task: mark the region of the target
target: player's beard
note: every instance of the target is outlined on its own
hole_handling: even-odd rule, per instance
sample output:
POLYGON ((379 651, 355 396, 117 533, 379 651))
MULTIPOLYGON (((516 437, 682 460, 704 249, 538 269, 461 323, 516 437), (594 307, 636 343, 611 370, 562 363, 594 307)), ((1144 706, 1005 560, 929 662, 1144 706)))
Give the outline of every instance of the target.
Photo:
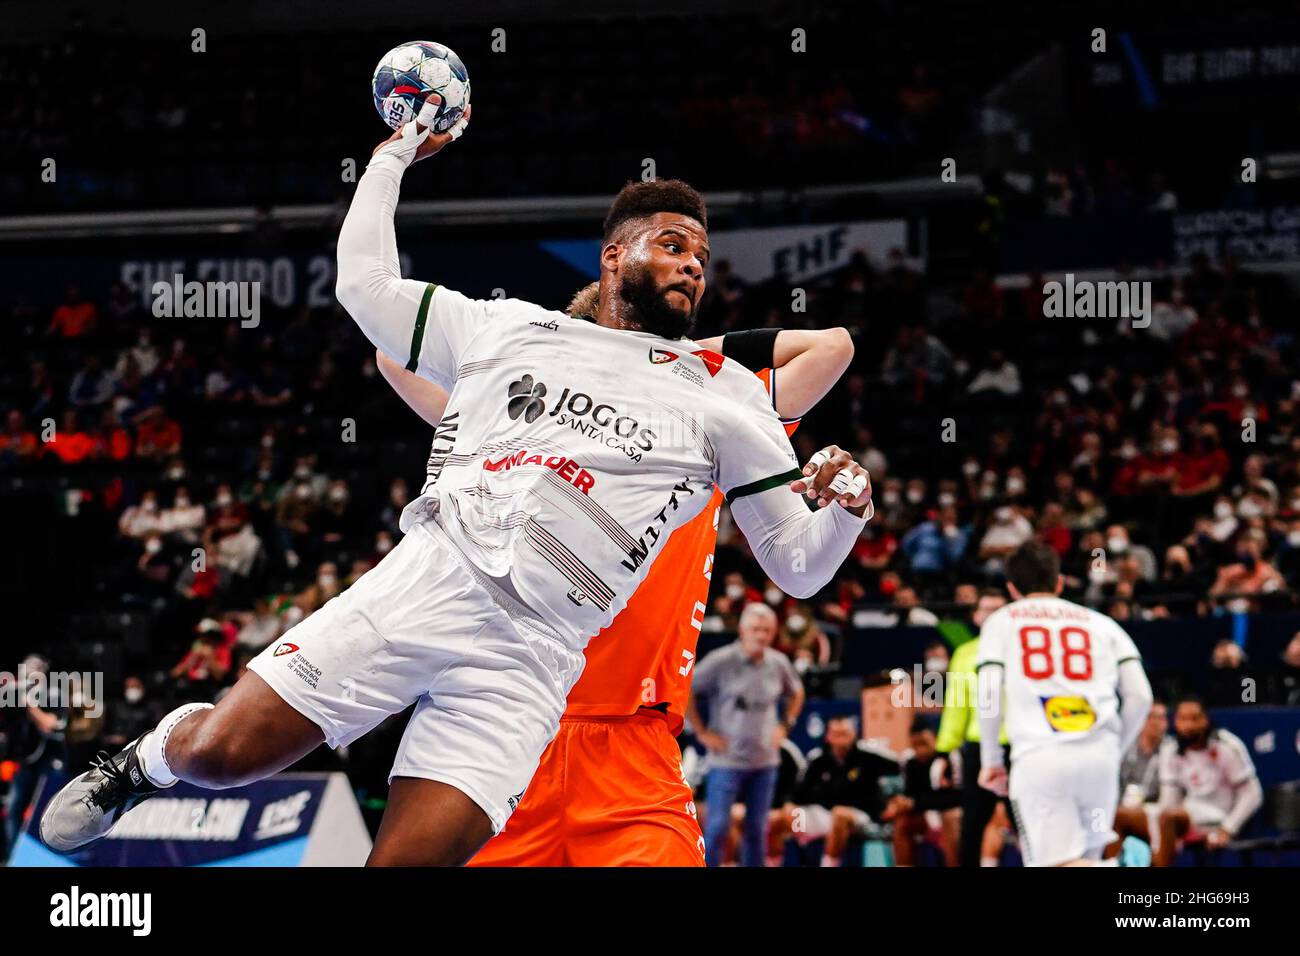
POLYGON ((689 312, 684 313, 670 305, 667 300, 669 290, 659 288, 649 270, 643 266, 632 266, 619 286, 619 296, 634 309, 632 319, 641 331, 649 332, 670 339, 680 339, 689 334, 694 324, 697 309, 694 302, 689 312))

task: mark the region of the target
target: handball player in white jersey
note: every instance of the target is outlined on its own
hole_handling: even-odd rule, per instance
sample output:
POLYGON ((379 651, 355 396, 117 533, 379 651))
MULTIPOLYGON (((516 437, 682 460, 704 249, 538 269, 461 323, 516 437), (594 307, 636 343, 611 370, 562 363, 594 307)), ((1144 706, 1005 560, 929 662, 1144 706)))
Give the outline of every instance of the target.
POLYGON ((1109 617, 1058 597, 1062 587, 1057 553, 1037 540, 1023 545, 1007 560, 1006 573, 1012 602, 989 615, 981 631, 977 655, 982 765, 978 782, 1002 796, 1008 796, 1008 776, 998 738, 1004 716, 1012 763, 1009 775, 1009 799, 1020 835, 1022 855, 1027 866, 1102 865, 1103 850, 1115 839, 1113 824, 1118 803, 1121 758, 1137 737, 1152 703, 1152 692, 1132 639, 1109 617))
POLYGON ((752 372, 686 339, 704 288, 709 252, 704 202, 689 186, 672 180, 626 185, 604 222, 596 324, 515 299, 474 300, 442 286, 400 277, 393 218, 403 174, 411 163, 439 150, 463 133, 463 122, 444 135, 413 122, 378 147, 356 192, 338 241, 338 298, 379 351, 450 392, 430 480, 401 517, 405 538, 373 570, 262 653, 219 705, 186 704, 113 758, 106 754, 54 797, 41 820, 41 838, 53 849, 69 853, 103 836, 124 811, 180 779, 213 789, 238 786, 283 770, 321 743, 342 747, 413 703, 417 705, 396 755, 388 804, 370 864, 460 864, 502 828, 533 774, 584 665, 583 646, 626 605, 672 531, 698 514, 719 486, 766 574, 794 596, 809 596, 829 581, 871 516, 869 475, 834 445, 800 468, 767 393, 752 372))

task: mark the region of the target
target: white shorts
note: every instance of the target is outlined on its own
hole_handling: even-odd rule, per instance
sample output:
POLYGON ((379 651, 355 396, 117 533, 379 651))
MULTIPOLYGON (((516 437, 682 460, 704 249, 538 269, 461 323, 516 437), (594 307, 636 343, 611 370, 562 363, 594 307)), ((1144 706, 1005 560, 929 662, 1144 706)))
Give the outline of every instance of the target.
MULTIPOLYGON (((804 805, 796 808, 795 813, 802 815, 801 825, 793 827, 793 835, 798 843, 802 845, 815 841, 829 835, 833 827, 833 813, 831 809, 821 805, 804 805)), ((864 835, 869 832, 871 823, 869 815, 865 811, 851 807, 843 808, 853 815, 852 835, 864 835)))
POLYGON ((390 716, 419 701, 402 739, 390 776, 418 777, 444 782, 462 791, 484 810, 499 833, 535 771, 543 751, 557 731, 568 691, 580 676, 585 659, 473 571, 435 523, 419 522, 375 568, 259 654, 249 666, 287 702, 321 727, 329 747, 346 746, 390 716))
POLYGON ((1020 847, 1026 866, 1053 866, 1084 858, 1100 859, 1101 851, 1117 838, 1113 826, 1118 801, 1120 757, 1116 738, 1109 737, 1046 745, 1014 759, 1009 778, 1010 803, 1020 835, 1020 847))

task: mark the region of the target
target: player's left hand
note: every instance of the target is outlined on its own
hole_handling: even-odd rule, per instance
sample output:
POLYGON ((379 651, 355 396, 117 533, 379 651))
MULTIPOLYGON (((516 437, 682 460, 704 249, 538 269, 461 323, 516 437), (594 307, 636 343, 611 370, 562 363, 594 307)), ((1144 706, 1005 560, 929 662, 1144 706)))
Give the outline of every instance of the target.
POLYGON ((981 768, 977 781, 979 785, 1000 797, 1006 797, 1008 793, 1008 774, 1006 768, 1002 766, 986 767, 981 768))
POLYGON ((835 445, 830 445, 815 453, 802 470, 804 477, 791 483, 791 490, 817 500, 817 507, 825 507, 834 501, 858 516, 862 516, 870 503, 872 492, 869 473, 854 460, 851 454, 835 445))

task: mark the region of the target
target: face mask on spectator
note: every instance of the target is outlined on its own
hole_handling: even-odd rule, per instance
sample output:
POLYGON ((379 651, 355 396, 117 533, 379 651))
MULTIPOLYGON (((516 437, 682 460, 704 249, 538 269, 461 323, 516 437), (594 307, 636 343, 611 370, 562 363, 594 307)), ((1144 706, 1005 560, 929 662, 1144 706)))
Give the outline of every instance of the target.
POLYGON ((190 500, 187 496, 177 495, 174 500, 174 507, 180 509, 188 508, 191 504, 190 500))
POLYGON ((233 495, 229 492, 222 492, 217 495, 216 500, 216 504, 220 507, 229 507, 233 502, 233 495))
POLYGON ((1130 460, 1136 457, 1138 453, 1136 448, 1132 445, 1126 444, 1120 448, 1118 454, 1121 459, 1130 460))
POLYGON ((1294 547, 1300 548, 1300 529, 1296 529, 1288 533, 1287 538, 1288 544, 1294 547))
POLYGON ((924 492, 919 489, 912 488, 908 490, 906 495, 909 502, 913 504, 919 504, 924 498, 924 492))
POLYGON ((269 448, 274 446, 274 435, 267 434, 262 436, 261 441, 261 446, 264 448, 269 448))
POLYGON ((137 703, 143 698, 144 694, 143 689, 136 687, 125 689, 124 697, 127 702, 133 704, 137 703))
POLYGON ((792 614, 787 618, 786 625, 788 632, 796 635, 801 634, 808 628, 808 621, 803 615, 797 614, 792 614))
POLYGON ((393 545, 391 538, 386 535, 380 535, 376 541, 376 550, 381 554, 386 554, 391 550, 393 545))
POLYGON ((967 461, 963 467, 963 473, 968 477, 974 477, 980 470, 978 463, 974 461, 967 461))
POLYGON ((311 475, 311 471, 309 467, 305 465, 296 467, 294 474, 297 479, 308 479, 311 475))
POLYGON ((1107 546, 1110 551, 1116 553, 1121 553, 1127 550, 1129 545, 1128 539, 1122 536, 1116 535, 1107 538, 1107 546))
POLYGON ((726 596, 733 601, 738 600, 743 597, 745 593, 745 587, 741 584, 734 583, 726 586, 726 596))
POLYGON ((945 671, 948 663, 946 659, 936 656, 926 657, 924 664, 924 670, 928 672, 941 672, 945 671))
POLYGON ((1246 518, 1252 518, 1260 516, 1264 510, 1253 498, 1245 498, 1239 504, 1237 510, 1240 516, 1246 518))
POLYGON ((156 510, 157 504, 155 500, 151 499, 146 499, 141 502, 141 508, 147 512, 152 512, 156 510))
POLYGON ((161 550, 162 545, 160 540, 156 538, 149 538, 145 544, 145 549, 147 553, 154 554, 161 550))
POLYGON ((310 497, 311 493, 311 489, 310 485, 302 484, 297 487, 296 491, 297 497, 304 500, 310 497))
POLYGON ((1014 495, 1023 493, 1025 489, 1025 484, 1023 480, 1018 478, 1008 478, 1006 486, 1008 494, 1014 495))
POLYGON ((784 593, 778 588, 774 587, 770 587, 765 590, 764 595, 766 602, 770 605, 779 605, 782 601, 784 597, 784 593))
POLYGON ((180 465, 176 465, 169 469, 167 473, 167 479, 175 481, 184 477, 185 473, 184 467, 180 465))
POLYGON ((337 577, 333 574, 325 573, 318 576, 318 583, 320 587, 327 589, 333 587, 337 581, 337 577))
POLYGON ((899 501, 899 495, 896 491, 888 490, 883 493, 882 497, 883 503, 889 506, 896 505, 899 501))
POLYGON ((335 487, 330 490, 330 499, 333 501, 342 501, 346 499, 348 495, 347 489, 343 487, 335 487))
POLYGON ((1175 439, 1162 439, 1159 445, 1160 451, 1164 454, 1173 454, 1177 449, 1178 445, 1175 439))
POLYGON ((1215 516, 1220 519, 1225 519, 1232 516, 1233 510, 1231 503, 1224 501, 1216 503, 1214 510, 1215 516))
POLYGON ((938 497, 938 504, 942 507, 949 507, 955 505, 956 501, 956 496, 949 492, 943 492, 938 497))

